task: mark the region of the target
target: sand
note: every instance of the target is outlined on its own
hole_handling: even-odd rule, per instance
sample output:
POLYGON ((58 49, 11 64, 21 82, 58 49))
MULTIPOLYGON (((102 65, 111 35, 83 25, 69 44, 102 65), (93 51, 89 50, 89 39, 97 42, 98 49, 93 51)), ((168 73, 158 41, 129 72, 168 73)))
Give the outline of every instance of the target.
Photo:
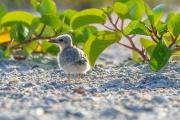
POLYGON ((176 120, 180 120, 180 62, 171 62, 157 74, 148 69, 148 64, 135 64, 131 62, 124 62, 113 64, 107 66, 103 65, 97 65, 85 75, 82 76, 82 80, 80 82, 76 80, 77 75, 73 75, 73 79, 71 82, 67 82, 66 74, 60 69, 58 67, 55 59, 42 59, 34 60, 31 59, 23 61, 3 60, 0 61, 0 120, 51 120, 80 120, 78 119, 87 120, 93 119, 112 120, 176 120))

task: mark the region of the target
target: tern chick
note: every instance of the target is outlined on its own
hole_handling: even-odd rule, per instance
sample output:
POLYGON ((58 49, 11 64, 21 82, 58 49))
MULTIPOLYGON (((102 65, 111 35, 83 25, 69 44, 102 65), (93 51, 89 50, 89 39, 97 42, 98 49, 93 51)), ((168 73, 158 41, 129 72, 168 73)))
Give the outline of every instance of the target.
POLYGON ((90 65, 88 60, 84 52, 80 49, 72 45, 72 39, 70 35, 66 34, 63 35, 56 37, 58 38, 52 39, 48 42, 56 43, 61 49, 61 51, 58 55, 57 59, 58 63, 68 75, 68 80, 72 79, 71 78, 71 74, 78 74, 78 80, 80 80, 81 76, 82 73, 86 73, 89 69, 90 71, 90 65))

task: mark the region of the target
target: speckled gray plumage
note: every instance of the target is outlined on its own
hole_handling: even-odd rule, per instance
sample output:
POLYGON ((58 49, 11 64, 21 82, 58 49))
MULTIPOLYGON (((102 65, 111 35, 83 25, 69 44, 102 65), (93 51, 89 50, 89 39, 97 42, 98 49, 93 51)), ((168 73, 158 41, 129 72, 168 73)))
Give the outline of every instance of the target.
POLYGON ((78 48, 77 48, 73 46, 69 46, 69 47, 64 48, 62 52, 60 53, 59 58, 60 66, 64 67, 67 66, 77 66, 89 64, 87 59, 86 56, 83 51, 78 48))

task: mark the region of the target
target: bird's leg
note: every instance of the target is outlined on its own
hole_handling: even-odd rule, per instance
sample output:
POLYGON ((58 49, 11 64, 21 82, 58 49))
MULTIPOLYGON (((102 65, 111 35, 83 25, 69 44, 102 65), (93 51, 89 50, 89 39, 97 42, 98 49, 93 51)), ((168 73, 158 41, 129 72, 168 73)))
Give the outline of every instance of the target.
POLYGON ((71 79, 71 75, 72 74, 68 73, 68 81, 72 80, 71 79))
POLYGON ((78 81, 82 80, 81 79, 81 74, 79 72, 78 77, 78 81))

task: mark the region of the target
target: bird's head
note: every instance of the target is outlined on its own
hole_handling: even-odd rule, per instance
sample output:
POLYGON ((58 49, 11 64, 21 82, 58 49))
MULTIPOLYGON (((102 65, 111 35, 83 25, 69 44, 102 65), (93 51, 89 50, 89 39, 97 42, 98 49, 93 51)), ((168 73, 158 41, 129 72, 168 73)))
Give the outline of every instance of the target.
POLYGON ((58 44, 58 45, 62 47, 62 49, 63 49, 67 47, 72 46, 72 39, 70 35, 66 34, 62 35, 61 35, 56 38, 50 39, 49 42, 58 44))

